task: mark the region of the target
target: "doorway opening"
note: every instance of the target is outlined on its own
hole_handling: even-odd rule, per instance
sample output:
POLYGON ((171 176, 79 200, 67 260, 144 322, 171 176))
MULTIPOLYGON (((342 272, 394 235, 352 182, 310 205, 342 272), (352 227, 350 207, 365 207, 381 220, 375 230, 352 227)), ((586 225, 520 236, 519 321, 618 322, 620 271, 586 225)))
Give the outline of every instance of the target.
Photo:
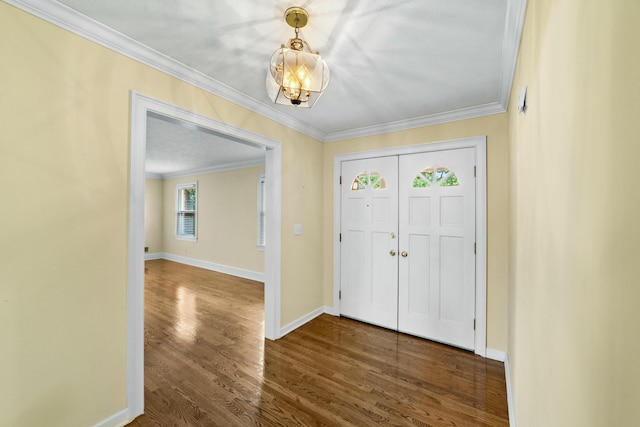
POLYGON ((129 420, 144 412, 144 247, 145 243, 144 228, 145 174, 147 119, 151 115, 157 115, 193 126, 229 140, 265 148, 266 207, 269 214, 266 219, 266 240, 264 268, 264 288, 265 338, 274 340, 280 337, 280 311, 281 219, 281 147, 280 142, 245 130, 132 91, 131 98, 130 168, 129 189, 128 283, 127 356, 127 404, 129 420))

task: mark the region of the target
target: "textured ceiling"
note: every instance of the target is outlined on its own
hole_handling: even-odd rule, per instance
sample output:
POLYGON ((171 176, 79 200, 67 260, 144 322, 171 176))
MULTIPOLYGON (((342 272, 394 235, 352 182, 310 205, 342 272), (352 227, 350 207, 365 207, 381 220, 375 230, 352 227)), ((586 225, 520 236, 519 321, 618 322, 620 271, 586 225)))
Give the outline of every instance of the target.
POLYGON ((506 111, 526 0, 303 0, 299 2, 284 0, 5 0, 36 13, 85 36, 195 84, 320 140, 331 141, 506 111), (293 35, 293 30, 284 22, 283 12, 290 6, 302 6, 310 13, 310 21, 300 34, 327 62, 331 71, 330 86, 312 109, 304 109, 272 104, 267 97, 265 87, 266 67, 272 53, 293 35))
POLYGON ((410 119, 498 102, 503 60, 508 0, 308 0, 300 2, 277 0, 195 0, 187 1, 165 0, 60 0, 66 5, 132 38, 261 102, 270 104, 265 91, 266 66, 272 52, 293 35, 292 29, 284 22, 283 13, 289 6, 304 6, 310 13, 309 24, 300 31, 304 39, 326 59, 333 78, 326 92, 311 110, 277 105, 272 106, 326 134, 410 119))
POLYGON ((217 135, 211 131, 161 116, 149 115, 147 119, 147 136, 145 169, 148 175, 159 175, 164 178, 184 174, 204 173, 208 171, 236 168, 264 164, 265 158, 265 149, 230 140, 217 135))

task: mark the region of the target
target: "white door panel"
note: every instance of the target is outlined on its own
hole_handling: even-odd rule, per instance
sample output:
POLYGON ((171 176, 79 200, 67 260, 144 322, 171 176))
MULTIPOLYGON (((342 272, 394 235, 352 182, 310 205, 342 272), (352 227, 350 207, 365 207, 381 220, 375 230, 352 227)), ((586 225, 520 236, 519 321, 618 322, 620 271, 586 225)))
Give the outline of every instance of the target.
POLYGON ((341 314, 356 319, 397 330, 397 285, 398 281, 397 256, 390 254, 397 252, 398 239, 394 237, 397 233, 398 198, 397 191, 397 156, 342 162, 341 229, 342 240, 341 247, 341 314))
POLYGON ((475 155, 473 149, 460 149, 399 156, 399 250, 407 255, 400 258, 399 271, 399 330, 405 332, 473 350, 475 341, 473 323, 475 315, 475 258, 474 253, 475 231, 475 182, 474 173, 475 155))
POLYGON ((475 151, 472 147, 460 149, 348 161, 342 162, 341 213, 341 314, 384 327, 469 349, 474 349, 475 285, 475 179, 474 175, 475 151))

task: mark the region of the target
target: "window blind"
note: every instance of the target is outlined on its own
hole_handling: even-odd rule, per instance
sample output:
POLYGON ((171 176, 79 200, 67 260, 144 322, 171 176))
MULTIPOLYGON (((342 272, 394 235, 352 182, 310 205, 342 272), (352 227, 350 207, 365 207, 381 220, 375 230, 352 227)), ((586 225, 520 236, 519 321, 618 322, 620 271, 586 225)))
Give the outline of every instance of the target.
POLYGON ((191 183, 187 184, 181 184, 177 186, 177 223, 176 234, 180 237, 187 237, 196 238, 197 193, 197 187, 196 183, 191 183))

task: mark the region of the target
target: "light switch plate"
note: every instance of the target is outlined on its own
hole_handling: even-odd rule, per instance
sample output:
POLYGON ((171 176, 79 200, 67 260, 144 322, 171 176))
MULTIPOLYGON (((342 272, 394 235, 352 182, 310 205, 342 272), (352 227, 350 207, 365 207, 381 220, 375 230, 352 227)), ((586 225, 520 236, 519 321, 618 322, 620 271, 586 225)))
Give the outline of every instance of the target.
POLYGON ((300 224, 295 224, 294 229, 294 234, 297 235, 301 235, 302 233, 302 225, 300 224))

